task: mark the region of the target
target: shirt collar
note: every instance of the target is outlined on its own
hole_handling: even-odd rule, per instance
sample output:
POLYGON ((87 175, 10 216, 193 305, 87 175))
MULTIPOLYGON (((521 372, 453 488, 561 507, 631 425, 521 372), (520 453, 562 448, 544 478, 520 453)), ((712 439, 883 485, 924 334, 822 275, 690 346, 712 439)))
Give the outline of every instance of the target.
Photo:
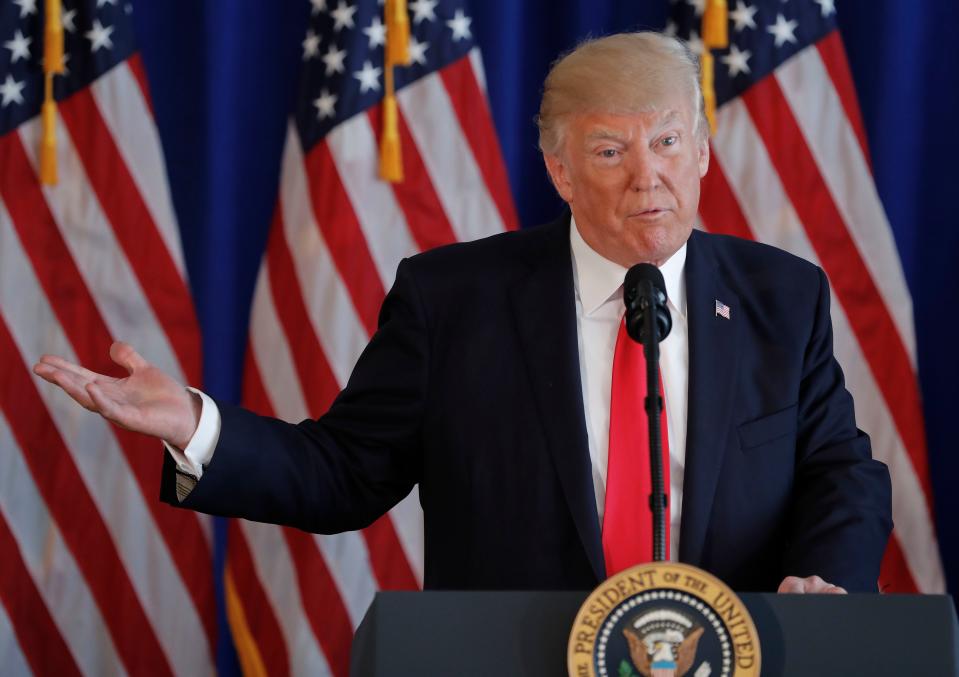
MULTIPOLYGON (((574 284, 585 314, 592 314, 613 297, 622 295, 622 286, 627 269, 605 258, 589 246, 581 236, 573 218, 571 216, 570 229, 570 240, 574 269, 574 284)), ((686 316, 686 294, 684 273, 686 256, 686 243, 659 268, 664 277, 669 304, 682 316, 686 316)))

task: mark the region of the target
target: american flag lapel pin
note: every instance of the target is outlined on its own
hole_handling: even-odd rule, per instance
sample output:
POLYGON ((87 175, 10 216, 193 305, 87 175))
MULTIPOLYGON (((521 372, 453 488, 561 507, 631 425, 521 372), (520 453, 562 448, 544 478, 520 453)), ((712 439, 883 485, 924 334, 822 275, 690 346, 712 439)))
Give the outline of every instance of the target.
POLYGON ((730 319, 730 307, 724 303, 717 299, 715 301, 715 315, 720 316, 728 320, 730 319))

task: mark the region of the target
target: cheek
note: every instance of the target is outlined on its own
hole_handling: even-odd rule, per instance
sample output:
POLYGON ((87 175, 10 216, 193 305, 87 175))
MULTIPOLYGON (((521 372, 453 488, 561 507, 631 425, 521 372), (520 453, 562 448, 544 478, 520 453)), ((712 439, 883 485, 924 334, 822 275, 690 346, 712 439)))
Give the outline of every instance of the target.
POLYGON ((620 197, 624 194, 627 184, 624 177, 624 172, 619 171, 615 168, 604 168, 597 170, 584 172, 581 176, 577 177, 576 188, 577 199, 584 204, 588 204, 596 208, 613 208, 620 201, 620 197))

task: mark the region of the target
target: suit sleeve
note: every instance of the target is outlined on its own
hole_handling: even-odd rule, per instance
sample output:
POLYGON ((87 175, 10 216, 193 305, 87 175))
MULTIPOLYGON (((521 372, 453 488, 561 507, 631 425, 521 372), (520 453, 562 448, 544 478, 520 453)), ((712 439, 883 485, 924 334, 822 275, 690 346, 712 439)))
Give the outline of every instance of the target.
POLYGON ((221 434, 211 461, 194 489, 181 503, 176 500, 174 464, 165 460, 160 498, 174 505, 212 514, 292 526, 317 533, 331 533, 362 528, 372 523, 411 491, 421 474, 421 427, 428 383, 428 335, 425 316, 408 261, 399 266, 395 283, 384 302, 375 335, 359 359, 347 385, 321 419, 292 424, 217 402, 222 416, 221 434))
POLYGON ((820 287, 814 323, 804 359, 800 390, 797 456, 790 538, 785 555, 784 574, 802 576, 817 575, 850 591, 876 591, 880 563, 892 528, 890 479, 886 465, 872 458, 869 437, 856 427, 852 397, 845 387, 842 371, 833 354, 832 330, 829 312, 830 299, 828 283, 822 270, 818 269, 820 287))

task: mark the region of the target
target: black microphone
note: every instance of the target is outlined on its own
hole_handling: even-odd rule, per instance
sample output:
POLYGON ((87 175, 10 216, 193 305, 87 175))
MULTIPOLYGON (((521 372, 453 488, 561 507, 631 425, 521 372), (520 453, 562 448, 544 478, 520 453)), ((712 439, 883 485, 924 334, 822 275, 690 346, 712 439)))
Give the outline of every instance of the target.
POLYGON ((626 326, 628 334, 633 340, 646 345, 647 339, 645 332, 645 316, 650 310, 653 314, 653 322, 656 328, 655 342, 660 342, 669 334, 672 325, 670 313, 666 305, 667 297, 663 275, 657 267, 648 263, 641 263, 631 267, 626 274, 624 282, 624 300, 626 307, 626 326))
POLYGON ((644 406, 648 421, 651 481, 651 492, 649 500, 653 521, 653 561, 663 561, 667 559, 665 517, 668 500, 664 485, 664 475, 662 455, 662 437, 660 419, 663 404, 659 391, 659 343, 669 334, 672 325, 663 276, 658 268, 648 263, 642 263, 633 266, 627 271, 624 282, 625 321, 628 334, 632 339, 642 344, 646 360, 646 376, 647 386, 644 406))

